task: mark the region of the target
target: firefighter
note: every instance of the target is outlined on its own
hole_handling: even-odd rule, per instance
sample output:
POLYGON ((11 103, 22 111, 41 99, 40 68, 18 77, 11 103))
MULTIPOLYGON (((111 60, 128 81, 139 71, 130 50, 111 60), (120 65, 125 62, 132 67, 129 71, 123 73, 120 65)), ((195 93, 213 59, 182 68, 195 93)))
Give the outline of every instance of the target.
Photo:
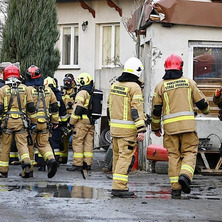
MULTIPOLYGON (((65 104, 67 112, 68 118, 68 123, 73 109, 73 105, 76 93, 76 82, 73 75, 71 73, 67 73, 66 75, 65 73, 65 77, 63 80, 64 85, 62 91, 62 98, 65 104)), ((69 140, 71 135, 71 131, 70 131, 64 135, 63 136, 63 144, 64 150, 60 152, 60 157, 61 155, 59 162, 65 164, 66 164, 68 160, 69 140)))
POLYGON ((218 117, 220 120, 221 122, 222 120, 222 96, 221 91, 222 93, 222 88, 218 89, 216 89, 214 94, 213 97, 213 102, 218 106, 219 110, 218 117))
POLYGON ((20 72, 19 68, 14 65, 10 65, 5 68, 4 73, 5 86, 0 89, 0 104, 1 126, 3 131, 2 136, 2 145, 0 153, 0 177, 6 178, 8 176, 9 164, 9 155, 11 147, 12 140, 14 135, 19 154, 22 166, 22 171, 21 176, 24 178, 28 178, 30 174, 30 159, 28 147, 27 142, 27 137, 31 138, 31 134, 28 134, 28 125, 27 112, 31 121, 35 126, 36 122, 36 110, 33 101, 32 97, 25 85, 21 84, 20 77, 20 72))
POLYGON ((73 157, 73 166, 66 169, 68 171, 77 171, 75 170, 81 171, 84 169, 90 172, 92 163, 93 155, 93 151, 94 129, 94 122, 88 114, 88 110, 89 106, 90 98, 93 88, 93 79, 91 75, 87 73, 82 73, 78 75, 77 81, 80 85, 80 89, 75 98, 74 106, 70 120, 70 125, 73 129, 72 147, 74 152, 73 157))
POLYGON ((114 196, 125 197, 130 197, 134 195, 134 192, 128 190, 128 170, 130 165, 132 161, 133 156, 137 146, 137 142, 140 142, 144 140, 144 134, 146 131, 145 121, 143 109, 143 97, 141 87, 142 83, 139 79, 144 68, 141 61, 137 58, 131 57, 125 63, 123 71, 121 75, 117 80, 111 87, 108 100, 108 108, 107 112, 110 123, 110 129, 113 139, 112 143, 113 147, 113 179, 112 190, 111 194, 114 196))
POLYGON ((56 80, 50 77, 48 77, 44 79, 44 84, 45 86, 49 86, 51 88, 55 95, 58 103, 59 109, 59 126, 55 129, 52 130, 52 135, 50 138, 50 143, 54 152, 56 159, 57 163, 59 163, 59 159, 61 154, 60 151, 63 150, 62 135, 64 131, 68 134, 67 126, 67 122, 68 116, 67 118, 66 108, 64 103, 62 99, 62 94, 60 90, 58 89, 57 85, 56 80))
POLYGON ((190 186, 194 173, 196 162, 196 158, 199 142, 196 129, 196 124, 194 110, 193 106, 196 105, 198 109, 202 111, 203 114, 208 114, 210 110, 207 99, 197 87, 195 81, 183 76, 182 67, 183 69, 183 61, 180 56, 173 54, 165 60, 165 74, 162 81, 156 86, 153 97, 152 106, 152 131, 154 131, 155 135, 159 137, 161 136, 161 117, 162 115, 162 120, 164 132, 164 136, 163 140, 164 146, 168 151, 169 165, 168 174, 171 184, 171 197, 176 199, 181 197, 181 190, 185 193, 190 193, 191 189, 190 186))
POLYGON ((40 69, 37 66, 33 65, 28 68, 26 75, 26 84, 28 87, 28 89, 31 94, 33 98, 36 109, 37 115, 37 125, 32 131, 32 135, 34 144, 32 146, 29 146, 30 156, 32 162, 31 171, 30 175, 33 176, 34 152, 34 146, 35 142, 39 152, 43 158, 48 168, 48 178, 52 178, 56 174, 57 168, 57 163, 54 156, 52 149, 49 142, 49 135, 50 125, 52 125, 52 128, 55 129, 57 128, 59 123, 58 104, 55 96, 50 87, 43 85, 43 80, 40 69))

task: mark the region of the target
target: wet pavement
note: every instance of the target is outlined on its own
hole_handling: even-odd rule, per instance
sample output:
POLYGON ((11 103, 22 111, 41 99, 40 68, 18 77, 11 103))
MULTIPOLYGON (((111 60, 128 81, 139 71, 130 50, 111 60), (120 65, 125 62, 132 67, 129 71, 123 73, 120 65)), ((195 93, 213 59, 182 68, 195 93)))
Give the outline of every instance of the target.
MULTIPOLYGON (((168 176, 163 174, 153 174, 143 171, 135 171, 130 173, 129 178, 129 186, 130 190, 136 192, 133 198, 115 198, 110 195, 112 182, 102 170, 105 152, 97 151, 94 155, 93 169, 88 180, 84 180, 80 172, 70 172, 66 171, 67 165, 60 165, 56 176, 51 179, 47 179, 47 172, 40 172, 35 167, 34 178, 22 179, 18 176, 21 170, 21 166, 10 166, 9 177, 5 179, 0 179, 0 222, 27 221, 51 221, 55 222, 60 221, 72 221, 77 222, 84 221, 110 221, 127 222, 136 221, 140 222, 151 221, 222 221, 222 176, 213 176, 195 175, 192 185, 192 190, 190 194, 183 194, 181 200, 171 200, 170 187, 168 176)), ((70 152, 69 164, 71 164, 71 159, 72 153, 70 152)))

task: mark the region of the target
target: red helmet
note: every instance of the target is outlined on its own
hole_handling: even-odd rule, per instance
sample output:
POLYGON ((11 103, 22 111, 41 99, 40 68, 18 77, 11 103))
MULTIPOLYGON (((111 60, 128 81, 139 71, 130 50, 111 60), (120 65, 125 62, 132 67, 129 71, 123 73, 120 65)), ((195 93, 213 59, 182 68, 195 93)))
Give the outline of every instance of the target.
POLYGON ((20 70, 17 66, 13 65, 8 65, 4 70, 4 80, 6 80, 11 77, 14 77, 20 79, 20 70))
POLYGON ((173 54, 168 57, 167 58, 165 61, 165 70, 182 70, 183 65, 183 61, 181 57, 177 55, 173 54))
POLYGON ((33 79, 40 78, 41 77, 41 73, 40 69, 36 66, 35 65, 31 65, 28 69, 26 73, 27 77, 33 79))

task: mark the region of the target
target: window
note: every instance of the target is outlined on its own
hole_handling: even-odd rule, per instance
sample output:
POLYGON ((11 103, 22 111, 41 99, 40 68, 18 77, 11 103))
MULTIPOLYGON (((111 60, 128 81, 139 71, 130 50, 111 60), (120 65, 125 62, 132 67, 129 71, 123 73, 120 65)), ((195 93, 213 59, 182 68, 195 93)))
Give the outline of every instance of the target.
POLYGON ((118 24, 111 24, 109 25, 101 25, 101 41, 102 39, 101 48, 101 63, 102 67, 113 67, 118 66, 120 63, 120 48, 119 44, 120 40, 120 25, 118 24))
POLYGON ((216 83, 221 82, 222 76, 222 48, 220 47, 213 47, 209 46, 199 47, 199 46, 193 48, 193 77, 195 81, 199 84, 212 83, 216 83))
POLYGON ((79 35, 78 33, 79 31, 77 26, 62 26, 61 29, 61 62, 60 66, 63 67, 77 66, 78 64, 78 47, 79 35))
POLYGON ((222 43, 204 43, 200 42, 202 43, 193 43, 191 44, 192 58, 192 64, 193 78, 196 82, 198 87, 205 95, 210 103, 211 111, 211 116, 217 116, 218 111, 218 107, 213 103, 213 95, 216 88, 220 88, 222 84, 222 43))

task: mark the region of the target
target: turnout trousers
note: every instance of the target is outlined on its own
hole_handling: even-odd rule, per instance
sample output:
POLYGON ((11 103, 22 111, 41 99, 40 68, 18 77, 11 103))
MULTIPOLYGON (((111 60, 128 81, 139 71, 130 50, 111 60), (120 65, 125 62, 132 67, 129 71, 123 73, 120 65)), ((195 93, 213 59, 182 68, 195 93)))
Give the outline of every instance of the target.
POLYGON ((94 125, 87 124, 83 122, 80 121, 76 123, 74 130, 72 142, 73 154, 73 165, 78 166, 83 166, 83 162, 84 162, 88 165, 86 166, 92 166, 93 152, 94 129, 94 125))
POLYGON ((131 136, 122 138, 114 137, 113 138, 113 170, 112 168, 113 174, 113 180, 112 189, 124 190, 128 190, 127 183, 128 185, 128 170, 129 166, 131 163, 137 144, 136 136, 131 136))
POLYGON ((164 147, 167 149, 168 153, 169 163, 168 174, 171 184, 171 188, 175 190, 177 189, 181 189, 181 187, 178 181, 180 175, 183 174, 187 175, 190 180, 191 181, 192 181, 196 164, 196 157, 198 149, 198 146, 199 140, 196 132, 186 132, 188 133, 183 133, 179 134, 171 135, 164 134, 164 147))
POLYGON ((44 159, 44 161, 50 160, 51 159, 55 159, 52 148, 51 147, 49 141, 49 131, 47 130, 43 131, 36 131, 32 132, 33 145, 31 146, 29 146, 29 150, 31 162, 31 167, 30 171, 33 171, 33 166, 35 161, 34 158, 34 145, 35 143, 37 147, 39 152, 44 159))
POLYGON ((11 146, 13 138, 13 135, 14 133, 16 145, 20 156, 21 162, 28 165, 30 164, 30 160, 29 151, 27 143, 27 132, 24 130, 22 129, 16 132, 9 132, 11 133, 4 132, 3 131, 1 140, 0 159, 0 172, 5 173, 7 173, 9 169, 9 162, 11 146))

